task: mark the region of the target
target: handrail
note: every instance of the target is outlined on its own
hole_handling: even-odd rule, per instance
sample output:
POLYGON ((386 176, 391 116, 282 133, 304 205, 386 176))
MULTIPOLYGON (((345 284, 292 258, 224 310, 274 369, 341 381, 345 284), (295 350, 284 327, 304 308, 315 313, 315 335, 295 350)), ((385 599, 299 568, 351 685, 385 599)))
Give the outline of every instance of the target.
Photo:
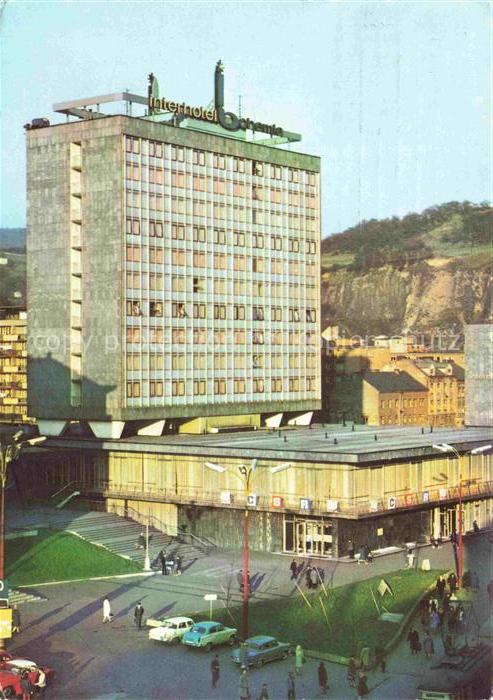
POLYGON ((66 484, 57 491, 55 493, 51 494, 50 498, 54 498, 55 497, 61 493, 66 489, 70 488, 74 488, 74 486, 78 486, 78 482, 76 481, 72 481, 67 484, 66 484))

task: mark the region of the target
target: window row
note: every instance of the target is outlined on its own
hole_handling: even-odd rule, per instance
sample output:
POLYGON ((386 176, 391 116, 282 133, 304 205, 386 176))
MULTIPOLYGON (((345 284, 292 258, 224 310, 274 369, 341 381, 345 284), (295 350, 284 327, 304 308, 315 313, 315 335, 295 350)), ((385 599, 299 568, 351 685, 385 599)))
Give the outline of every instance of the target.
MULTIPOLYGON (((127 384, 127 398, 140 398, 142 391, 141 382, 137 381, 129 381, 127 384)), ((163 397, 163 384, 162 380, 149 381, 149 393, 150 397, 163 397)), ((185 396, 185 390, 186 384, 184 380, 173 380, 171 383, 171 392, 172 396, 185 396)), ((247 378, 233 378, 233 394, 242 394, 246 393, 247 387, 247 378)), ((214 395, 226 395, 227 391, 227 379, 215 379, 213 387, 214 395)), ((206 395, 207 391, 207 384, 206 380, 193 380, 193 395, 206 395)), ((268 383, 262 379, 253 379, 252 384, 252 393, 265 393, 268 383)), ((270 391, 273 393, 279 393, 283 391, 283 382, 281 378, 272 378, 270 381, 270 391)), ((290 378, 288 381, 288 388, 289 392, 300 392, 300 382, 299 378, 290 378)), ((310 392, 317 390, 317 384, 315 378, 306 378, 304 384, 305 390, 310 392)))
MULTIPOLYGON (((194 303, 190 305, 180 302, 171 302, 171 317, 176 318, 186 318, 191 317, 204 319, 208 318, 207 307, 206 303, 194 303)), ((216 320, 224 320, 228 319, 239 320, 246 320, 246 311, 248 307, 244 305, 229 305, 217 303, 212 305, 212 317, 216 320)), ((267 307, 254 305, 251 309, 251 321, 264 321, 268 316, 270 307, 270 319, 275 322, 283 320, 283 309, 279 306, 267 307)), ((147 304, 137 300, 127 300, 126 309, 127 316, 139 317, 144 315, 147 304)), ((149 317, 163 317, 163 303, 159 301, 149 301, 149 317)), ((293 307, 289 307, 288 318, 290 322, 299 322, 301 318, 300 309, 293 307)), ((315 323, 317 319, 316 309, 308 307, 305 311, 305 321, 315 323)))
MULTIPOLYGON (((213 369, 227 369, 232 366, 235 370, 258 369, 268 368, 281 370, 286 366, 290 369, 316 369, 319 357, 314 353, 301 356, 297 353, 271 353, 267 356, 261 353, 254 354, 246 353, 236 353, 232 355, 221 353, 215 353, 211 356, 203 352, 194 352, 191 362, 191 366, 194 370, 199 369, 207 369, 208 361, 212 361, 213 369)), ((150 353, 149 355, 140 353, 128 353, 126 357, 127 372, 140 371, 144 368, 153 371, 164 369, 164 355, 160 353, 150 353)), ((171 357, 171 367, 173 371, 186 369, 188 355, 184 353, 173 353, 171 357)))
MULTIPOLYGON (((246 345, 247 339, 251 337, 252 345, 263 345, 270 341, 270 344, 280 346, 286 344, 282 330, 273 330, 269 332, 261 330, 248 331, 244 329, 233 329, 230 335, 226 329, 208 329, 204 327, 200 327, 192 329, 192 341, 193 345, 207 344, 208 339, 215 345, 223 345, 228 342, 232 342, 237 345, 246 345)), ((147 342, 153 344, 163 344, 165 335, 163 327, 150 327, 148 331, 137 326, 128 326, 126 330, 127 343, 138 343, 147 342)), ((300 345, 315 346, 317 336, 315 332, 310 331, 301 333, 292 331, 287 334, 288 345, 292 347, 300 345)), ((187 328, 171 328, 171 344, 187 345, 187 328)))

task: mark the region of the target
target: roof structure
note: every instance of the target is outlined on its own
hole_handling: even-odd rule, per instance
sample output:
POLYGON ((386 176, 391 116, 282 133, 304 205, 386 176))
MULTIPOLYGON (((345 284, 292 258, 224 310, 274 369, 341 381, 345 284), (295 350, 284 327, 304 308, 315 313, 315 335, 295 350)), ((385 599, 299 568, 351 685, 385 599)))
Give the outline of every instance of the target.
POLYGON ((365 372, 363 379, 381 393, 421 392, 427 392, 427 387, 420 383, 405 372, 399 371, 381 371, 377 372, 365 372))

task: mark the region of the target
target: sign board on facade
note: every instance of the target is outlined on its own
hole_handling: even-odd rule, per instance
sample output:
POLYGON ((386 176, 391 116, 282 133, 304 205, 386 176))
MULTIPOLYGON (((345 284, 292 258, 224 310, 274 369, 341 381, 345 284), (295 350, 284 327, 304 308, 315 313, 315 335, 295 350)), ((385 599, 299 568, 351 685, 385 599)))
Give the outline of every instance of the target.
POLYGON ((306 498, 300 498, 300 510, 312 510, 313 504, 313 503, 312 499, 306 498))
POLYGON ((254 507, 258 506, 259 500, 259 496, 255 494, 251 494, 247 496, 247 505, 250 507, 254 507))
POLYGON ((448 489, 444 488, 440 488, 439 491, 439 496, 440 500, 442 500, 447 499, 448 495, 448 489))
POLYGON ((370 512, 377 512, 378 510, 378 501, 376 500, 370 500, 370 512))
POLYGON ((406 494, 405 498, 405 502, 406 506, 410 506, 413 505, 414 499, 413 495, 411 494, 406 494))
POLYGON ((388 499, 388 508, 391 509, 395 509, 397 506, 397 497, 395 496, 389 496, 388 499))
POLYGON ((220 496, 220 502, 227 505, 232 503, 233 498, 231 492, 227 491, 221 491, 220 496))
POLYGON ((9 592, 8 581, 5 579, 0 579, 0 607, 8 607, 9 601, 9 592))
POLYGON ((284 502, 282 497, 280 496, 272 496, 271 506, 274 508, 283 508, 284 502))
POLYGON ((422 500, 424 503, 428 503, 430 499, 429 496, 429 491, 424 491, 422 496, 422 500))
POLYGON ((339 503, 338 500, 330 499, 327 500, 326 510, 329 512, 334 512, 338 511, 339 507, 339 503))
POLYGON ((0 638, 6 639, 12 637, 12 609, 8 608, 3 608, 5 609, 0 609, 0 638))

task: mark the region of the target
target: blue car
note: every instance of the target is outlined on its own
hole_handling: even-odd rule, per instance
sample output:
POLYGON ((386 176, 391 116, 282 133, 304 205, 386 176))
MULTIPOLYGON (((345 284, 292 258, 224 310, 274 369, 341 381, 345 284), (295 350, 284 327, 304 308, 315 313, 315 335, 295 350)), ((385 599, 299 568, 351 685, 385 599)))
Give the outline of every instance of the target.
POLYGON ((280 642, 273 637, 263 635, 260 635, 249 638, 245 642, 246 647, 235 649, 230 656, 235 663, 247 666, 254 666, 261 667, 265 663, 278 659, 285 659, 290 653, 290 647, 289 643, 280 642))
POLYGON ((227 627, 221 623, 210 621, 202 621, 193 625, 193 627, 182 636, 182 643, 189 646, 203 648, 208 652, 213 646, 228 643, 232 646, 235 642, 237 637, 237 629, 227 627))

